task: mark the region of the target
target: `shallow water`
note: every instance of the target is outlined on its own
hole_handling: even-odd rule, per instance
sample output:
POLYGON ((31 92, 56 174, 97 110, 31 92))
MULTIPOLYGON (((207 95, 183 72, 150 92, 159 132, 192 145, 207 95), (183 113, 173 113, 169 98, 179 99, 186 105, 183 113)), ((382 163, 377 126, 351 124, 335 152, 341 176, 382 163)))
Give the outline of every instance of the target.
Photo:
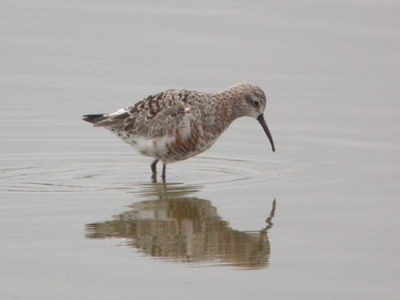
POLYGON ((400 105, 398 99, 400 57, 398 51, 400 37, 399 6, 396 2, 367 3, 306 1, 295 4, 283 1, 278 4, 229 2, 190 4, 181 3, 153 5, 144 3, 75 1, 51 3, 39 1, 15 1, 1 3, 2 49, 0 131, 1 299, 108 299, 112 298, 169 299, 263 299, 267 296, 273 299, 397 299, 399 292, 399 195, 400 105), (209 151, 192 159, 168 166, 166 184, 151 182, 150 159, 139 155, 106 131, 81 121, 81 114, 108 112, 130 105, 149 94, 171 88, 186 88, 211 92, 226 88, 241 80, 262 86, 268 99, 266 118, 278 151, 272 152, 267 138, 256 120, 245 118, 236 121, 209 151))

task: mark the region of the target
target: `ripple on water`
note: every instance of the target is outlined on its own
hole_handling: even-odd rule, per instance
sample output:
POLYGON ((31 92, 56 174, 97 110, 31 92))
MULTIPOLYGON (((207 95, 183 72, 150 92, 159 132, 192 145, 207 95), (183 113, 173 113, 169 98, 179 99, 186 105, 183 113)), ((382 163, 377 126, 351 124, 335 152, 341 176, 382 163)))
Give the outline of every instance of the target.
MULTIPOLYGON (((14 192, 80 192, 102 190, 126 189, 134 192, 135 184, 151 183, 150 160, 139 156, 129 155, 118 155, 107 153, 98 153, 94 155, 83 153, 64 155, 49 154, 35 155, 7 155, 7 166, 0 169, 0 177, 5 191, 14 192)), ((270 167, 275 162, 246 159, 226 159, 214 157, 198 157, 187 161, 169 165, 167 169, 167 183, 179 182, 197 185, 206 185, 208 189, 216 189, 243 186, 249 186, 276 179, 280 175, 270 167)))

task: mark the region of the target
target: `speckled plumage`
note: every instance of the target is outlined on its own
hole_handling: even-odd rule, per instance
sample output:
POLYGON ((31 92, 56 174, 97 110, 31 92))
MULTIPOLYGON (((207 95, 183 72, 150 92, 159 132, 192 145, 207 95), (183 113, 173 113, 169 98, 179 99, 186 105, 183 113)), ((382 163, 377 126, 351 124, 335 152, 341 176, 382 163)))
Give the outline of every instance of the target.
POLYGON ((152 163, 153 178, 155 178, 155 166, 159 159, 164 163, 162 178, 165 179, 165 168, 166 164, 187 159, 208 150, 235 119, 245 116, 254 117, 260 122, 270 140, 273 151, 275 151, 273 141, 263 117, 266 104, 265 94, 260 88, 249 83, 239 83, 230 88, 214 94, 185 90, 170 90, 149 96, 134 105, 110 114, 84 115, 83 120, 93 123, 95 127, 103 127, 109 130, 142 154, 157 159, 152 163))

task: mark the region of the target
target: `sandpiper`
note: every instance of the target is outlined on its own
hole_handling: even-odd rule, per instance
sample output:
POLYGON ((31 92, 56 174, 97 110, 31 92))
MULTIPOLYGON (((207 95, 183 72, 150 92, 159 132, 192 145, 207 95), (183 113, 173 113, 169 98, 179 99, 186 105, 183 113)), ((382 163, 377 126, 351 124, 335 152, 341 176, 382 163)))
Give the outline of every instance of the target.
POLYGON ((92 123, 94 127, 104 127, 142 154, 156 159, 151 163, 152 179, 156 181, 156 164, 160 159, 163 163, 162 178, 165 182, 167 164, 188 159, 209 149, 235 119, 245 116, 252 117, 258 120, 268 137, 274 152, 275 148, 271 133, 268 128, 263 115, 266 105, 266 97, 261 88, 249 83, 238 83, 232 87, 214 94, 181 89, 173 89, 151 95, 132 106, 122 109, 110 114, 96 114, 84 115, 83 120, 92 123))

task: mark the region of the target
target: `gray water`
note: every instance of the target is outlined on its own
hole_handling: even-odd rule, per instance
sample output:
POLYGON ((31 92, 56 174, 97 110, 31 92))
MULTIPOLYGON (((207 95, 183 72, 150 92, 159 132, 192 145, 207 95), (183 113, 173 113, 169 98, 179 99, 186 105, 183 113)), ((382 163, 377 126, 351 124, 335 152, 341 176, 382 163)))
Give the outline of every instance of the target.
POLYGON ((400 84, 400 4, 396 1, 315 1, 281 2, 205 1, 194 4, 181 1, 153 3, 130 1, 3 1, 0 5, 1 46, 0 173, 0 215, 1 299, 374 299, 398 299, 400 274, 399 250, 400 114, 399 88, 400 84), (257 122, 249 118, 238 119, 208 152, 186 161, 168 166, 167 184, 151 182, 150 159, 142 156, 107 132, 81 121, 81 115, 89 113, 107 113, 133 104, 148 95, 171 88, 184 88, 215 93, 242 80, 257 84, 265 90, 268 100, 265 116, 275 141, 277 153, 272 152, 267 138, 257 122))

